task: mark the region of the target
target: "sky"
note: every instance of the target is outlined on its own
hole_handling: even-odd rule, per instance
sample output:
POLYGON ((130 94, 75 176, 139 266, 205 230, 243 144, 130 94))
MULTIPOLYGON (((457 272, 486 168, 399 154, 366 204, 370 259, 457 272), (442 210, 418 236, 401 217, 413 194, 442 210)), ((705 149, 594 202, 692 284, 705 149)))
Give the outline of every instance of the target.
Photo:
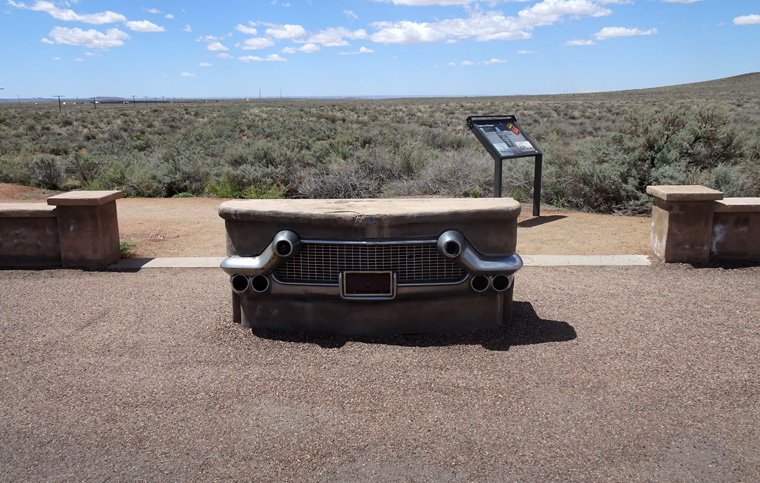
POLYGON ((0 98, 119 96, 123 97, 210 98, 400 96, 476 96, 599 92, 683 84, 760 71, 760 0, 279 0, 119 0, 0 0, 0 98))

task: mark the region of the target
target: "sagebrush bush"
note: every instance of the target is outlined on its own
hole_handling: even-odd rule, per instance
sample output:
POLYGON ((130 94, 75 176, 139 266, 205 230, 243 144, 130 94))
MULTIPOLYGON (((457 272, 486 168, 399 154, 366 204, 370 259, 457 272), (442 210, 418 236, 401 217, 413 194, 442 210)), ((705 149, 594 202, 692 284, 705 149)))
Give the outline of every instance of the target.
POLYGON ((33 186, 54 190, 58 189, 61 185, 64 179, 64 172, 63 168, 55 156, 45 154, 41 154, 36 156, 28 166, 28 176, 33 186))

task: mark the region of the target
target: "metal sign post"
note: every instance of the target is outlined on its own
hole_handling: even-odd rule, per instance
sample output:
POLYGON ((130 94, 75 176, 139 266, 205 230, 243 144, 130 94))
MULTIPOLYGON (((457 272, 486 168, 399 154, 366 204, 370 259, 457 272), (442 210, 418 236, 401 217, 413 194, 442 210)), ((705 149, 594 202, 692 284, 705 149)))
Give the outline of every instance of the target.
POLYGON ((520 128, 514 115, 508 116, 469 116, 466 121, 468 126, 492 157, 494 161, 494 197, 501 197, 502 171, 502 162, 506 159, 525 157, 535 157, 534 175, 533 216, 540 216, 540 206, 542 163, 542 153, 527 133, 520 128))

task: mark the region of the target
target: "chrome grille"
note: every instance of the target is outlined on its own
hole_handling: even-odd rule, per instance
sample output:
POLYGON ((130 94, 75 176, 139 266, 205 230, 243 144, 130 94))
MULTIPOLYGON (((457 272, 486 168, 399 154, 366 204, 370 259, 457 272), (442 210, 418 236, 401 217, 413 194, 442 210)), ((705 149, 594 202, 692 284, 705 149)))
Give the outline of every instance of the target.
POLYGON ((313 242, 303 241, 299 253, 288 259, 274 271, 277 280, 287 283, 320 284, 338 284, 340 272, 349 271, 393 271, 396 275, 398 284, 441 284, 462 282, 466 277, 466 273, 459 264, 443 256, 438 252, 435 241, 411 242, 313 242))

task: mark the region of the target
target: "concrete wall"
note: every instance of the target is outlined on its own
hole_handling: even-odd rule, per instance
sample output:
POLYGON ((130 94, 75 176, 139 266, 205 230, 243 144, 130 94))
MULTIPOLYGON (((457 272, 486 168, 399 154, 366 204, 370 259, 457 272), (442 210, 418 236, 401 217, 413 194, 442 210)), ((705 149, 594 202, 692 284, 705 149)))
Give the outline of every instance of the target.
POLYGON ((115 200, 123 197, 122 191, 78 191, 53 196, 47 200, 47 204, 29 203, 16 203, 0 204, 0 268, 43 268, 52 267, 101 269, 120 258, 118 223, 115 200))
POLYGON ((705 263, 711 260, 760 260, 760 198, 731 198, 723 199, 723 193, 703 186, 649 186, 646 191, 653 196, 651 244, 653 255, 665 262, 705 263))

